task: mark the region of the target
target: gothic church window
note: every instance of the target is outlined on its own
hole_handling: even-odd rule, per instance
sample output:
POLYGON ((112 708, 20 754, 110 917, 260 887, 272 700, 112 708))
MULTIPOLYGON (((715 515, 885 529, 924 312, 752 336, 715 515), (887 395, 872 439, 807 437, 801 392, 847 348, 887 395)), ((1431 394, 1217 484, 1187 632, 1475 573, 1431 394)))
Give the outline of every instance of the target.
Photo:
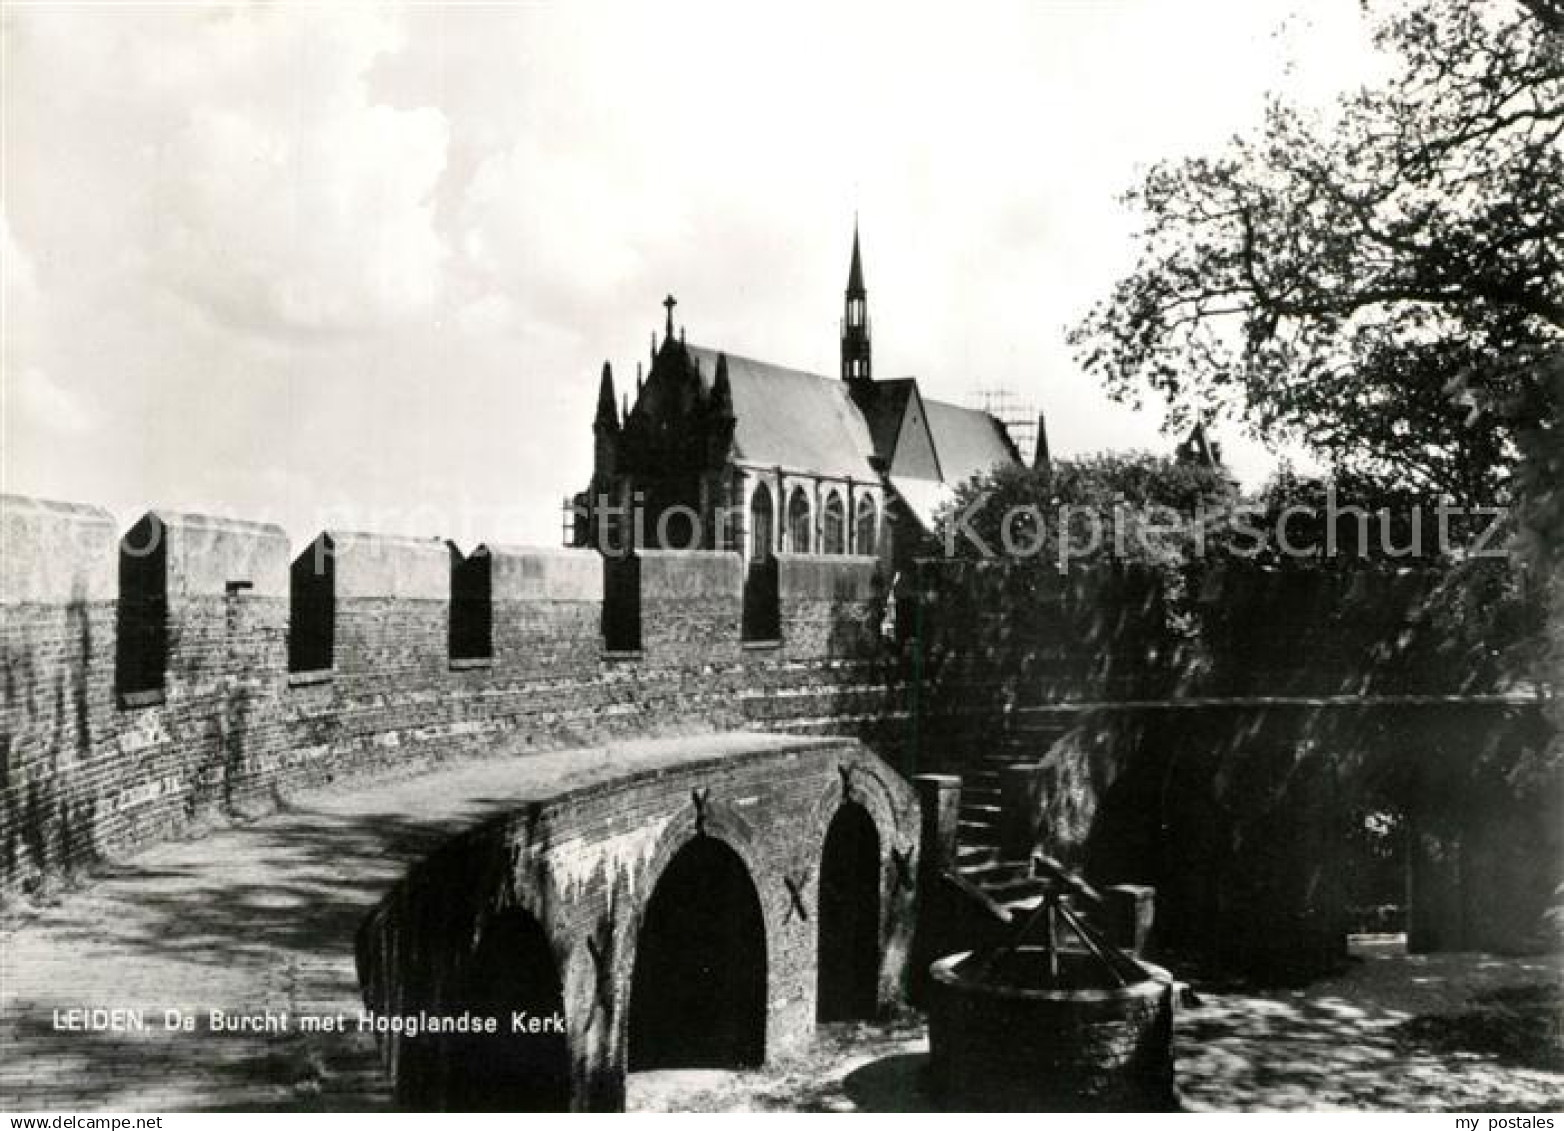
POLYGON ((788 548, 793 553, 810 553, 812 548, 811 528, 812 518, 808 499, 802 488, 795 487, 789 498, 787 518, 788 548))
POLYGON ((846 524, 843 501, 839 492, 832 490, 828 496, 823 510, 823 526, 822 553, 839 555, 846 553, 846 524))
POLYGON ((751 497, 749 512, 750 554, 751 561, 760 561, 773 553, 775 548, 773 529, 774 521, 772 495, 764 483, 756 485, 751 497))
POLYGON ((873 556, 878 554, 877 539, 877 509, 874 499, 866 494, 858 502, 857 509, 854 552, 861 555, 873 556))

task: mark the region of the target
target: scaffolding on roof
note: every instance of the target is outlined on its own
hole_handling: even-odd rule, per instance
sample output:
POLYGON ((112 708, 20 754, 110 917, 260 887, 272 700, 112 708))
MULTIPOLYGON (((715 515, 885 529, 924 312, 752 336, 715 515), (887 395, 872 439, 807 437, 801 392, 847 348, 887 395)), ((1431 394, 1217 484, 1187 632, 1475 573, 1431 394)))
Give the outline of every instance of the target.
POLYGON ((967 407, 974 408, 988 413, 1004 425, 1016 447, 1023 462, 1029 466, 1034 462, 1038 439, 1038 410, 1035 403, 1027 400, 1010 388, 995 386, 980 388, 969 395, 967 407))

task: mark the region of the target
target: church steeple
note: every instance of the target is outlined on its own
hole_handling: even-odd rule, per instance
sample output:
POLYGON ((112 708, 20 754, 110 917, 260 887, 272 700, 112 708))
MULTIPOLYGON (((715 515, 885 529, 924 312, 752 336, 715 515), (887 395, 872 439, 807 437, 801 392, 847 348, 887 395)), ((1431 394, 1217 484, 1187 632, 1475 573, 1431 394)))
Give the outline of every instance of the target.
POLYGON ((856 217, 848 282, 845 294, 844 315, 841 331, 841 366, 843 379, 868 381, 871 377, 871 348, 870 325, 867 313, 867 295, 864 278, 856 217))
POLYGON ((610 364, 606 360, 602 367, 594 426, 600 429, 605 428, 613 432, 617 432, 620 420, 615 402, 615 392, 610 364))
MULTIPOLYGON (((618 469, 622 421, 616 402, 614 383, 609 363, 605 361, 602 368, 595 416, 593 424, 594 444, 594 491, 599 490, 614 477, 618 469)), ((628 419, 628 405, 623 418, 628 419)))
POLYGON ((855 218, 855 224, 849 278, 846 294, 848 298, 866 298, 866 290, 864 282, 858 228, 855 218))

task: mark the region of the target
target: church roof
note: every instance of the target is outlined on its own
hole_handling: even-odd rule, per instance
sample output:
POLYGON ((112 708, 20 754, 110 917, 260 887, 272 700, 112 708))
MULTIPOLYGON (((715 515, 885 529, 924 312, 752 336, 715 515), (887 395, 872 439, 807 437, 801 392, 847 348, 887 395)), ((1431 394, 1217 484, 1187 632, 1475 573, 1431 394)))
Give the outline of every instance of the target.
MULTIPOLYGON (((845 382, 730 354, 726 354, 735 423, 734 445, 738 457, 748 461, 868 482, 877 478, 869 460, 875 448, 866 421, 853 404, 845 382)), ((687 351, 698 368, 703 389, 712 388, 719 351, 691 345, 687 351)))
POLYGON ((1002 425, 987 411, 964 408, 925 397, 923 402, 926 419, 938 457, 944 481, 954 487, 976 475, 989 472, 996 466, 1019 462, 1019 456, 1002 425))
POLYGON ((913 516, 924 529, 930 531, 934 529, 938 513, 955 498, 955 490, 949 485, 939 481, 892 475, 890 479, 891 486, 913 516))
MULTIPOLYGON (((726 357, 735 425, 735 456, 749 462, 868 482, 879 478, 869 459, 877 454, 888 460, 893 455, 909 400, 918 395, 915 378, 877 382, 854 391, 854 383, 791 369, 728 353, 726 357)), ((988 413, 920 397, 942 479, 926 479, 897 475, 891 483, 922 523, 929 524, 935 510, 953 495, 953 489, 973 476, 1020 458, 1000 423, 988 413)), ((687 353, 698 369, 703 390, 713 389, 720 350, 688 345, 687 353)))
POLYGON ((889 461, 894 453, 908 402, 916 390, 916 381, 910 377, 901 379, 854 382, 851 387, 851 394, 866 419, 873 443, 873 450, 882 460, 889 461))

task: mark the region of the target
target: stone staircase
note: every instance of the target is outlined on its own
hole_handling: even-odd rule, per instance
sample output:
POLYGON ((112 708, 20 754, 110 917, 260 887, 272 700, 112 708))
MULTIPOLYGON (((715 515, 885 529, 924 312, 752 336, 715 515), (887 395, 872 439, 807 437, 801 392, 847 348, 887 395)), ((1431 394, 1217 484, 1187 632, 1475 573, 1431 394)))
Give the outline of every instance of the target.
POLYGON ((1042 884, 1031 877, 1028 859, 1006 858, 1001 846, 1001 783, 1003 771, 1010 766, 1035 763, 1068 728, 1068 718, 1062 712, 1027 710, 1018 712, 1009 730, 991 749, 970 755, 948 769, 963 779, 958 831, 957 870, 963 878, 974 884, 998 904, 1015 910, 1040 895, 1042 884))

